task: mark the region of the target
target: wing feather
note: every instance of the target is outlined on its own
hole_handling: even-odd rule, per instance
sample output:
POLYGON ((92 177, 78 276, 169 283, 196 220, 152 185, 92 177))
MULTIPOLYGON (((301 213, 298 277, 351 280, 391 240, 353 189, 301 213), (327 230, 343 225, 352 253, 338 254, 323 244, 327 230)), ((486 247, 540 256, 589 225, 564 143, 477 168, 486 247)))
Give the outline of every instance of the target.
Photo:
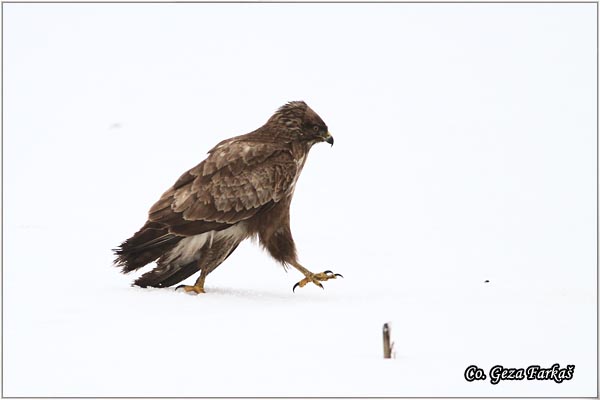
POLYGON ((164 193, 160 200, 154 204, 149 213, 149 220, 166 225, 172 233, 187 235, 202 233, 214 229, 219 230, 252 217, 266 207, 270 207, 289 194, 295 181, 298 167, 290 151, 280 144, 253 142, 234 138, 229 141, 222 142, 210 151, 207 159, 185 173, 178 179, 174 186, 164 193))

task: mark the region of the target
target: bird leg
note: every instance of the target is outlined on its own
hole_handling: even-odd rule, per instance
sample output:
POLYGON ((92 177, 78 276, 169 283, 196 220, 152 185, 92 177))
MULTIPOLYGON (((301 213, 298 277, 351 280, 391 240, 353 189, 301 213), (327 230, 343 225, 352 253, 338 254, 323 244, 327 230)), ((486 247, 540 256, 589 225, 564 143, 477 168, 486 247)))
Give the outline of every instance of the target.
POLYGON ((196 294, 205 293, 204 287, 204 283, 206 278, 207 273, 205 273, 206 269, 202 269, 201 273, 199 277, 193 286, 187 285, 181 285, 179 286, 174 290, 179 291, 177 290, 182 289, 187 293, 194 293, 196 294))
POLYGON ((319 282, 330 280, 328 279, 336 279, 338 276, 343 278, 342 274, 334 273, 329 270, 315 274, 305 268, 301 265, 296 262, 290 264, 304 274, 305 278, 298 282, 294 285, 293 290, 294 292, 296 287, 303 287, 310 282, 314 283, 314 284, 323 289, 323 285, 319 282))

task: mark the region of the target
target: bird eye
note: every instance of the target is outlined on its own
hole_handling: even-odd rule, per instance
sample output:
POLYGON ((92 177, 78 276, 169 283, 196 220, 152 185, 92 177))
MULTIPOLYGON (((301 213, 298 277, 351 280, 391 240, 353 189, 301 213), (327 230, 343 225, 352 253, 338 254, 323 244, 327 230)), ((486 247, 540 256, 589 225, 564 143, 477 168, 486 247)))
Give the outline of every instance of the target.
POLYGON ((318 125, 314 125, 313 127, 313 131, 316 132, 318 132, 320 128, 319 127, 318 125))

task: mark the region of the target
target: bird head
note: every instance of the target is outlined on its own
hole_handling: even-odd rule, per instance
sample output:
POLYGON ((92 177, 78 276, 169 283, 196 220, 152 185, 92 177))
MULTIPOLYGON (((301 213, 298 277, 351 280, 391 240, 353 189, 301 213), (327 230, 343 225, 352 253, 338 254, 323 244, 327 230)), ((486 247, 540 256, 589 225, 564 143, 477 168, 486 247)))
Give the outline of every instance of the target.
POLYGON ((293 135, 293 139, 304 141, 313 144, 320 142, 326 142, 333 145, 334 141, 333 136, 329 133, 327 125, 324 122, 304 101, 294 101, 286 104, 278 109, 275 114, 271 117, 267 123, 275 125, 293 135))

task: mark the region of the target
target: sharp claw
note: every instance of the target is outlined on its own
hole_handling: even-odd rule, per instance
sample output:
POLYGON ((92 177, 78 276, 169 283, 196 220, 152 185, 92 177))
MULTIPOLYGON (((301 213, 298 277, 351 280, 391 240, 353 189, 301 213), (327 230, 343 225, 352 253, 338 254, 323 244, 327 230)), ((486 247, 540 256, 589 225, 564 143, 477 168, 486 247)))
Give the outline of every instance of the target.
POLYGON ((320 289, 324 289, 323 285, 319 283, 318 286, 322 288, 320 289))
POLYGON ((334 273, 330 270, 327 270, 322 273, 326 274, 330 273, 332 274, 334 273))
POLYGON ((177 291, 182 288, 186 286, 184 285, 180 285, 176 287, 175 290, 176 291, 177 291))
POLYGON ((335 272, 334 276, 338 276, 344 278, 343 275, 336 273, 335 272))
POLYGON ((295 294, 295 289, 298 285, 299 287, 299 282, 297 283, 293 286, 293 291, 295 294))

